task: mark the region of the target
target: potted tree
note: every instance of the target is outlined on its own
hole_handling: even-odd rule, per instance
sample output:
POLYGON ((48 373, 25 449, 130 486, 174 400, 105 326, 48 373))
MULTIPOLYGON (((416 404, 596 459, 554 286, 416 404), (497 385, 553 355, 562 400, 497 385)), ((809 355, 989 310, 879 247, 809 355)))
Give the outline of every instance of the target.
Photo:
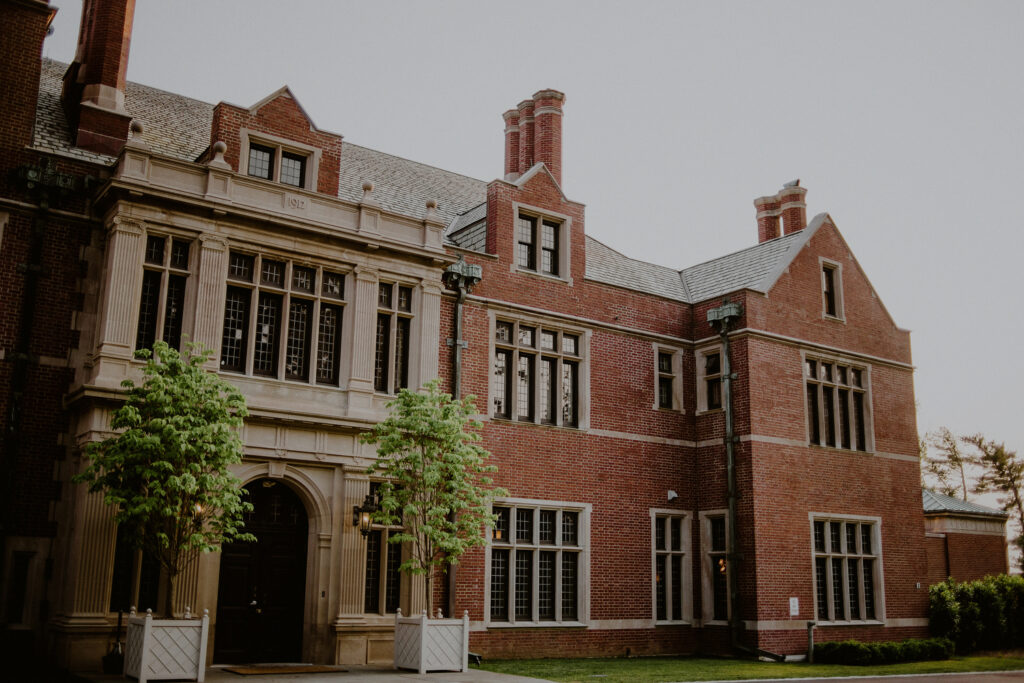
POLYGON ((247 412, 243 395, 233 386, 203 368, 212 353, 190 343, 184 356, 163 342, 156 342, 151 350, 136 351, 136 357, 146 360, 141 386, 128 379, 121 384, 127 389, 126 402, 112 414, 111 427, 118 433, 84 448, 89 464, 72 481, 88 484, 89 492, 103 492, 105 504, 116 506, 115 520, 122 528, 133 546, 157 559, 162 571, 163 619, 153 619, 151 609, 143 619, 133 614, 128 621, 125 655, 125 673, 144 681, 159 678, 188 678, 203 681, 209 617, 193 620, 187 607, 183 615, 174 614, 176 580, 192 553, 216 551, 225 540, 255 541, 255 537, 242 531, 244 513, 253 509, 242 497, 241 482, 229 472, 229 466, 241 461, 242 449, 238 431, 247 412))
POLYGON ((434 617, 434 577, 443 564, 455 564, 467 549, 485 544, 485 529, 495 524, 490 504, 492 498, 505 492, 491 487, 490 473, 497 468, 485 463, 490 454, 480 445, 479 423, 471 418, 477 412, 472 397, 456 400, 439 389, 439 380, 432 380, 419 392, 403 389, 389 405, 390 416, 362 437, 364 442, 376 445, 377 459, 367 472, 384 478, 379 487, 378 509, 372 514, 376 523, 402 526, 402 532, 390 535, 389 542, 406 545, 408 553, 399 570, 410 575, 423 575, 424 604, 429 608, 420 616, 404 617, 397 611, 395 633, 395 667, 420 671, 468 669, 468 613, 460 619, 434 617))

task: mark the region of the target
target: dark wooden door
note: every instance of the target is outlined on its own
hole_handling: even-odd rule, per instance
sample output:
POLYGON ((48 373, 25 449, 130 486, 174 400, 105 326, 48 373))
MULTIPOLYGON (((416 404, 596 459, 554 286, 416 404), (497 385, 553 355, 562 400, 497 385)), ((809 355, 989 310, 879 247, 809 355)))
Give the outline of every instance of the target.
POLYGON ((245 518, 246 530, 258 537, 257 543, 228 543, 222 548, 219 580, 217 622, 215 636, 215 663, 270 662, 299 662, 301 658, 306 565, 308 518, 301 500, 286 484, 269 480, 258 480, 246 486, 254 510, 245 518))

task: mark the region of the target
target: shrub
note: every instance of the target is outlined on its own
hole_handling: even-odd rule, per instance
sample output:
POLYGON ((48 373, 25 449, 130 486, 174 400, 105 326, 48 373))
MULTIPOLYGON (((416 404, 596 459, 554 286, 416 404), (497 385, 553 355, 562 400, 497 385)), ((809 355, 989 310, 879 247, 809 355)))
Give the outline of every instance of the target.
POLYGON ((965 654, 983 646, 994 648, 1012 648, 1024 646, 1024 577, 999 575, 975 581, 958 583, 950 579, 930 587, 930 626, 932 635, 951 639, 955 643, 957 652, 965 654))
POLYGON ((834 642, 826 642, 815 644, 814 651, 814 662, 830 664, 861 665, 861 666, 887 664, 902 662, 947 659, 953 654, 954 647, 952 642, 944 638, 935 638, 924 640, 890 641, 880 642, 864 642, 853 640, 834 642))

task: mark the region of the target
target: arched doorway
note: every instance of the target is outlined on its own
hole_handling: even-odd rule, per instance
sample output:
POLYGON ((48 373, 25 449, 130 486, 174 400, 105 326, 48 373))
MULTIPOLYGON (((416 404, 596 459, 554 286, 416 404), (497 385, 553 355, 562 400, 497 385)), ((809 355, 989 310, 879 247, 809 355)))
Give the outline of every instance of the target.
POLYGON ((268 662, 299 662, 301 657, 308 535, 308 517, 304 505, 295 492, 282 482, 261 478, 247 485, 248 497, 255 509, 245 517, 245 530, 257 536, 257 543, 226 543, 221 551, 214 661, 220 663, 268 662))

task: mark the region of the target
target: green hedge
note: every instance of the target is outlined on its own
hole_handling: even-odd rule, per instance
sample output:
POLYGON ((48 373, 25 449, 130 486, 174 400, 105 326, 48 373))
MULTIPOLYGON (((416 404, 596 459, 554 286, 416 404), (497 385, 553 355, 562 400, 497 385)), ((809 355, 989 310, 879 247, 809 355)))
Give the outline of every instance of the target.
POLYGON ((965 654, 982 647, 986 649, 1004 649, 1024 647, 1024 576, 997 575, 974 581, 958 583, 951 579, 930 587, 930 628, 933 636, 948 638, 954 642, 958 653, 965 654))
POLYGON ((954 644, 946 638, 933 638, 931 639, 913 639, 904 641, 864 642, 853 640, 816 643, 814 647, 814 663, 857 665, 877 665, 901 662, 947 659, 953 655, 954 644))

